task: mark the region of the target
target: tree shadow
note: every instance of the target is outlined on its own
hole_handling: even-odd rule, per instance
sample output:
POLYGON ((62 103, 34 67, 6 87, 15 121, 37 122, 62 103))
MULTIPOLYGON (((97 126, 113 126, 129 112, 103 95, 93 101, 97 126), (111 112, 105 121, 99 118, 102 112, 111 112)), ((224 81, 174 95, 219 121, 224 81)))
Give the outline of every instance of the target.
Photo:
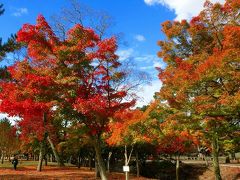
POLYGON ((194 180, 199 179, 199 177, 203 175, 205 172, 210 170, 210 171, 212 170, 205 165, 203 164, 182 164, 180 174, 181 179, 190 180, 194 180))
POLYGON ((240 178, 240 173, 239 173, 232 179, 235 180, 239 180, 240 178))

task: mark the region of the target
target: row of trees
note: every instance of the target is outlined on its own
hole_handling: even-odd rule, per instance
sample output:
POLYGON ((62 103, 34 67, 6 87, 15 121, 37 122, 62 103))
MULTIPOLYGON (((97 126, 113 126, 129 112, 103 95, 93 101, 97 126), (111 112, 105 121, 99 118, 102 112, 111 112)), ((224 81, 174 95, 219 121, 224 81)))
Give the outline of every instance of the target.
POLYGON ((16 129, 15 127, 11 125, 10 121, 7 119, 5 118, 0 120, 0 147, 1 161, 2 165, 4 163, 4 159, 7 158, 10 160, 11 156, 11 155, 16 154, 18 153, 19 147, 19 143, 18 138, 16 133, 16 129))
MULTIPOLYGON (((1 82, 1 112, 5 112, 12 116, 18 116, 23 119, 19 121, 18 125, 21 129, 21 138, 26 142, 30 142, 37 138, 39 142, 40 150, 38 170, 41 170, 42 161, 46 153, 44 152, 47 139, 54 153, 56 160, 61 164, 55 145, 60 124, 64 122, 67 126, 74 126, 77 131, 83 132, 94 147, 98 164, 100 174, 102 179, 107 179, 104 165, 101 153, 102 134, 108 131, 108 124, 111 118, 116 112, 120 112, 128 108, 134 104, 134 100, 122 102, 127 94, 126 92, 127 86, 118 86, 119 82, 123 79, 125 73, 119 69, 120 63, 117 59, 115 52, 117 48, 115 37, 102 40, 92 29, 85 28, 78 24, 68 31, 66 39, 62 40, 56 37, 51 28, 45 20, 43 16, 39 15, 37 21, 36 25, 25 24, 17 34, 17 41, 26 44, 28 55, 23 61, 19 61, 7 68, 11 77, 1 82), (59 115, 62 122, 54 123, 59 115)), ((63 138, 67 138, 66 131, 63 138)))
MULTIPOLYGON (((239 62, 240 47, 238 39, 240 35, 239 22, 239 11, 240 3, 236 1, 227 0, 224 5, 211 3, 206 1, 204 10, 196 17, 189 22, 182 20, 181 22, 175 21, 167 21, 162 24, 162 31, 166 35, 166 39, 158 42, 161 50, 158 54, 166 64, 166 69, 157 68, 159 72, 159 78, 163 84, 161 90, 155 94, 155 100, 142 112, 138 110, 131 111, 132 115, 127 114, 124 121, 120 126, 119 122, 115 124, 116 128, 113 131, 113 139, 120 138, 120 142, 133 143, 148 142, 156 145, 158 152, 162 153, 179 155, 195 150, 201 146, 206 146, 212 153, 215 179, 221 179, 218 156, 219 158, 219 152, 232 152, 232 158, 239 149, 239 111, 240 75, 239 62)), ((177 158, 176 169, 176 177, 179 178, 178 174, 179 158, 177 158)))
MULTIPOLYGON (((46 21, 42 15, 38 16, 36 25, 25 24, 17 34, 17 42, 27 48, 27 55, 24 59, 8 67, 6 76, 1 76, 0 111, 7 113, 11 116, 19 116, 21 119, 17 124, 25 151, 38 149, 39 155, 38 171, 41 171, 42 162, 46 157, 50 147, 60 167, 63 165, 64 153, 77 154, 79 158, 84 149, 90 147, 94 148, 94 153, 89 153, 89 157, 95 156, 101 179, 107 179, 106 170, 102 154, 102 147, 106 142, 110 147, 117 146, 124 146, 125 165, 128 165, 134 146, 136 150, 136 162, 138 162, 138 149, 146 144, 158 154, 176 154, 176 177, 179 178, 179 155, 193 151, 203 144, 211 149, 216 179, 221 179, 218 157, 220 148, 224 147, 229 151, 233 152, 239 148, 237 144, 239 136, 239 92, 240 82, 239 61, 240 47, 238 39, 240 34, 239 23, 239 9, 240 5, 238 1, 227 0, 225 5, 205 3, 205 9, 190 21, 173 22, 167 21, 162 24, 162 31, 166 36, 166 40, 158 42, 161 49, 158 55, 167 65, 165 69, 159 69, 159 78, 163 85, 160 91, 155 94, 155 100, 149 105, 141 109, 132 110, 135 100, 130 90, 136 83, 127 81, 128 71, 122 67, 116 54, 117 44, 115 37, 103 39, 103 29, 97 35, 93 29, 83 27, 83 24, 77 24, 66 32, 64 26, 60 26, 63 34, 59 37, 46 21), (128 153, 128 146, 132 147, 128 153)), ((109 161, 113 152, 110 148, 108 156, 109 161)))
POLYGON ((160 91, 156 96, 160 101, 167 101, 168 106, 167 108, 170 112, 166 119, 169 120, 174 120, 181 124, 185 124, 191 129, 195 131, 199 131, 203 136, 211 145, 214 169, 216 179, 221 179, 219 164, 218 160, 220 143, 226 140, 232 140, 239 137, 239 120, 240 116, 239 105, 240 73, 239 69, 240 61, 239 62, 240 47, 238 39, 240 34, 239 21, 239 9, 240 5, 239 1, 235 1, 227 0, 224 5, 217 4, 213 4, 208 1, 205 4, 205 8, 198 16, 193 18, 189 23, 185 21, 177 22, 168 22, 163 23, 163 32, 167 35, 167 40, 158 42, 161 48, 159 55, 167 64, 166 70, 159 69, 159 79, 163 82, 163 86, 160 91))

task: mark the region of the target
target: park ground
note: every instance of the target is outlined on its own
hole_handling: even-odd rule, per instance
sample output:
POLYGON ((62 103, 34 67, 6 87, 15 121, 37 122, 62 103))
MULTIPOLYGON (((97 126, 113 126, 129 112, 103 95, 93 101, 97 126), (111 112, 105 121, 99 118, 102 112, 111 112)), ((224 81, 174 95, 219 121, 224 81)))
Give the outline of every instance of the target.
MULTIPOLYGON (((49 163, 48 166, 43 166, 42 172, 36 172, 36 162, 30 161, 21 161, 19 165, 17 171, 13 170, 12 166, 10 162, 5 162, 4 164, 0 164, 0 180, 36 180, 45 179, 58 180, 58 179, 62 180, 66 179, 67 180, 91 180, 95 179, 95 173, 94 169, 90 170, 89 168, 84 167, 78 168, 71 165, 67 165, 66 167, 61 168, 57 167, 55 163, 49 163)), ((213 170, 211 166, 207 168, 201 163, 195 163, 187 162, 182 165, 186 167, 183 170, 185 174, 188 174, 188 176, 183 179, 195 180, 193 179, 206 180, 214 180, 213 170)), ((229 164, 227 165, 221 165, 221 168, 223 180, 236 180, 240 179, 240 164, 229 164)), ((109 173, 109 180, 120 180, 125 179, 124 173, 109 173)), ((135 175, 131 174, 130 176, 130 180, 146 180, 151 178, 147 178, 141 177, 137 178, 135 175)), ((165 173, 170 173, 169 171, 165 173)), ((173 173, 175 172, 170 172, 173 173)))

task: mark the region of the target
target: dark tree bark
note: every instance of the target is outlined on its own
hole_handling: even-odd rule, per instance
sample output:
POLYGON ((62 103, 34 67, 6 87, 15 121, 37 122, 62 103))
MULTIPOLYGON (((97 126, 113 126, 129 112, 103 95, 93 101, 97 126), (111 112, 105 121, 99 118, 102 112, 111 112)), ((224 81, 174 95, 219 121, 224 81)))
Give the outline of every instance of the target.
POLYGON ((37 168, 37 171, 42 171, 42 167, 43 157, 44 156, 43 153, 43 142, 41 142, 40 145, 39 160, 37 168))
POLYGON ((94 138, 93 144, 95 151, 96 155, 96 159, 98 163, 98 167, 101 179, 103 180, 107 180, 108 179, 107 177, 105 165, 102 157, 101 150, 100 142, 99 138, 94 138))
POLYGON ((141 176, 140 175, 139 163, 139 159, 138 154, 139 156, 137 149, 136 151, 136 163, 137 177, 141 176))
POLYGON ((222 180, 222 178, 220 172, 219 161, 218 157, 219 155, 219 151, 218 138, 216 133, 214 136, 213 134, 212 141, 212 149, 213 163, 215 178, 215 180, 222 180))
POLYGON ((57 151, 50 137, 48 135, 47 139, 50 145, 53 152, 55 158, 57 162, 58 166, 63 167, 61 166, 65 166, 57 151))

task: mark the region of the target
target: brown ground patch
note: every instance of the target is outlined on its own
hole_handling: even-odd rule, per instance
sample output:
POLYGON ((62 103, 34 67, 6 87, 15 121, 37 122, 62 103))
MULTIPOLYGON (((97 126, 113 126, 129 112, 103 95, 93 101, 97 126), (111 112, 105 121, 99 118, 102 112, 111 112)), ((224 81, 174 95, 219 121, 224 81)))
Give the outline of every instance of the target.
MULTIPOLYGON (((35 166, 30 166, 26 167, 21 167, 16 170, 16 171, 12 169, 0 169, 0 180, 38 180, 42 179, 57 180, 94 180, 95 178, 95 174, 94 170, 90 171, 89 168, 81 168, 79 169, 75 167, 66 167, 62 168, 49 166, 43 168, 42 172, 37 172, 35 166)), ((125 178, 124 174, 120 173, 113 173, 109 174, 109 179, 116 180, 124 180, 125 178)), ((145 180, 148 178, 137 178, 131 175, 130 178, 132 180, 145 180)))
MULTIPOLYGON (((43 179, 56 180, 95 180, 95 174, 94 170, 90 171, 89 168, 83 168, 83 167, 79 169, 75 167, 67 167, 61 168, 53 166, 44 166, 42 172, 36 172, 36 166, 22 166, 24 167, 19 167, 16 171, 11 168, 0 168, 0 180, 39 180, 43 179)), ((190 168, 185 170, 190 171, 189 176, 190 177, 185 180, 189 179, 210 180, 214 180, 214 176, 212 167, 208 168, 201 169, 195 165, 190 168)), ((240 166, 221 166, 221 173, 224 180, 236 180, 240 179, 240 166)), ((122 173, 112 173, 108 175, 110 180, 124 180, 126 176, 122 173)), ((130 179, 133 180, 146 180, 150 178, 144 178, 142 177, 138 178, 131 174, 130 179)))

